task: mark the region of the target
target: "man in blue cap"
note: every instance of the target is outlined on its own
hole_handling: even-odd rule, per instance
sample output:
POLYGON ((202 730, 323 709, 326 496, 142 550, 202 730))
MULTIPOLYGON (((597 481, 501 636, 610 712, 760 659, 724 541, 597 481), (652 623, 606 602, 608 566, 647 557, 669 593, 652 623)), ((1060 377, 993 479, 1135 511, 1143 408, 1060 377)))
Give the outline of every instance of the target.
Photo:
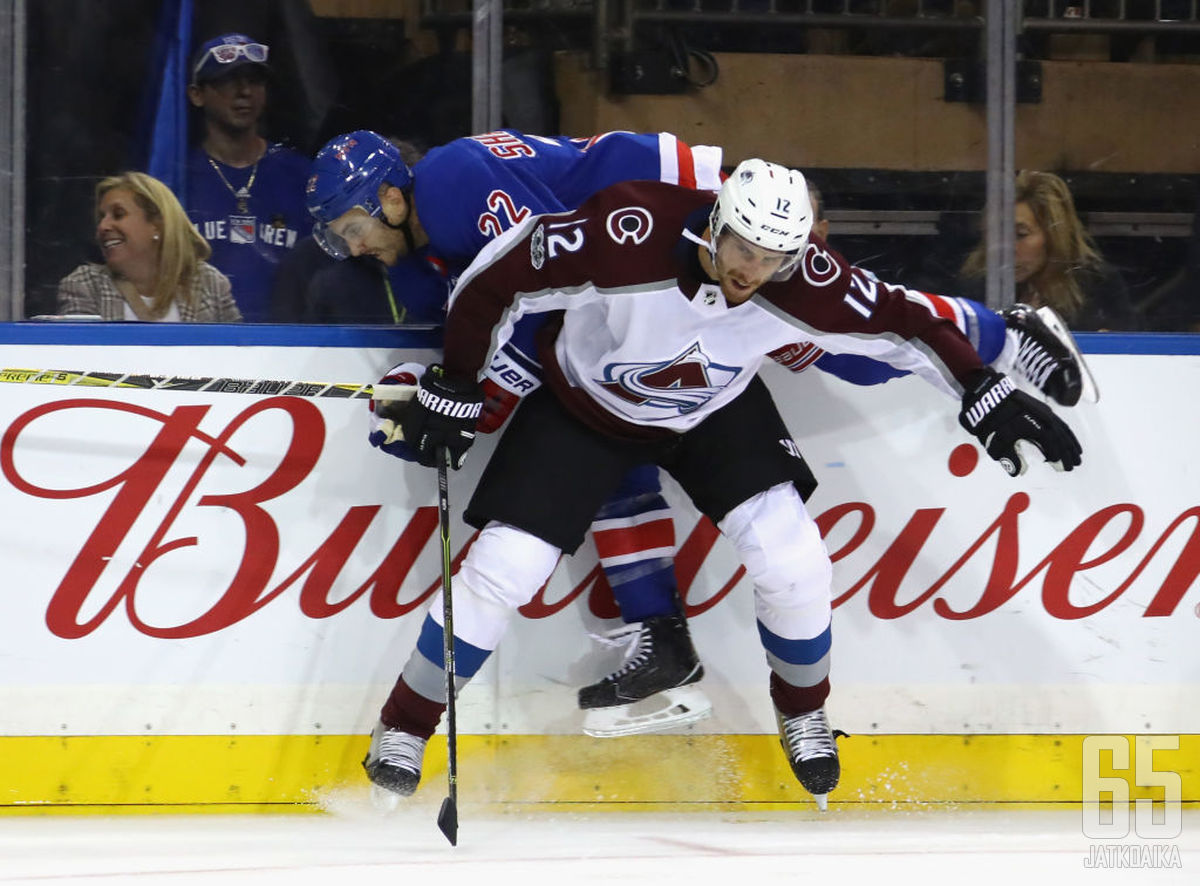
POLYGON ((271 291, 279 261, 310 226, 304 195, 309 159, 279 143, 271 143, 260 133, 260 122, 267 104, 269 47, 243 34, 223 34, 204 43, 192 57, 188 95, 191 104, 203 112, 204 130, 198 145, 189 154, 187 174, 187 214, 213 249, 211 262, 230 278, 235 299, 246 321, 267 321, 271 291))

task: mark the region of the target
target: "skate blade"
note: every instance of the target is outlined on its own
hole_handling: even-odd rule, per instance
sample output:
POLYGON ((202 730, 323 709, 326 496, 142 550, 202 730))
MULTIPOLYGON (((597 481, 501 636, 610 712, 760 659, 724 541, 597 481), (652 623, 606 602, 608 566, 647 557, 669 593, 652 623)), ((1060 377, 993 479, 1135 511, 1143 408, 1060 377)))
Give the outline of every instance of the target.
POLYGON ((378 812, 384 814, 389 814, 394 812, 400 807, 401 796, 392 791, 371 783, 371 803, 373 808, 378 812))
POLYGON ((828 812, 828 794, 812 794, 813 798, 820 812, 828 812))
POLYGON ((654 732, 695 723, 710 716, 712 711, 712 703, 697 683, 664 691, 633 703, 605 708, 590 709, 586 712, 582 729, 585 734, 598 738, 608 738, 654 732))
POLYGON ((1081 399, 1093 403, 1097 403, 1100 395, 1097 384, 1073 336, 1057 313, 1051 307, 1045 306, 1034 311, 1072 354, 1080 367, 1081 383, 1081 399))

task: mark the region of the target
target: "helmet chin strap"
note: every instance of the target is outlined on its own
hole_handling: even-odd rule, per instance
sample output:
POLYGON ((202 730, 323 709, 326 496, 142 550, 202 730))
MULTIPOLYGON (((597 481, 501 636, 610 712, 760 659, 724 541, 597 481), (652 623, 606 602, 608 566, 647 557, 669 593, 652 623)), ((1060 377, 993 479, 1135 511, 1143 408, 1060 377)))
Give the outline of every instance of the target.
POLYGON ((693 242, 707 250, 709 257, 715 270, 717 262, 715 243, 715 238, 711 234, 711 228, 709 228, 709 237, 707 238, 700 236, 685 228, 682 232, 684 238, 693 242))

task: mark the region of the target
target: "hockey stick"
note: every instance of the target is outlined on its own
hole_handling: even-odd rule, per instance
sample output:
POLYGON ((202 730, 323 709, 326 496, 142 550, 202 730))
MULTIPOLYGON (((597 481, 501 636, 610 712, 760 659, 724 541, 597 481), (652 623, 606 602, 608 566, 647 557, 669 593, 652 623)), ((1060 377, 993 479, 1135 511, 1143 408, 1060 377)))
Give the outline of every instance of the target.
POLYGON ((239 393, 281 396, 322 397, 350 399, 400 400, 410 398, 416 386, 307 382, 209 377, 168 376, 131 373, 79 371, 73 370, 0 368, 0 383, 39 384, 66 386, 223 393, 239 393))
POLYGON ((456 846, 458 825, 457 804, 457 742, 455 692, 455 676, 453 614, 451 587, 451 554, 449 530, 448 455, 446 447, 441 445, 437 451, 439 517, 442 559, 443 623, 443 645, 447 706, 448 776, 448 795, 442 803, 437 819, 437 824, 452 846, 456 846))

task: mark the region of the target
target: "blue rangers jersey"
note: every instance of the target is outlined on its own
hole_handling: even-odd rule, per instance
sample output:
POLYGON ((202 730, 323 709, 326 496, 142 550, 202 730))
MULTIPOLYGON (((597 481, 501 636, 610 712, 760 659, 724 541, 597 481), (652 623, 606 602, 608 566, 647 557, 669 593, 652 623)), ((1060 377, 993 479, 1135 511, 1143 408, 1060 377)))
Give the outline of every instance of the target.
POLYGON ((188 216, 213 250, 210 262, 230 278, 233 295, 246 321, 268 321, 272 285, 279 261, 311 227, 311 218, 306 209, 304 190, 308 175, 309 159, 279 143, 271 144, 256 166, 245 168, 231 167, 211 158, 200 146, 189 154, 187 173, 188 216))

